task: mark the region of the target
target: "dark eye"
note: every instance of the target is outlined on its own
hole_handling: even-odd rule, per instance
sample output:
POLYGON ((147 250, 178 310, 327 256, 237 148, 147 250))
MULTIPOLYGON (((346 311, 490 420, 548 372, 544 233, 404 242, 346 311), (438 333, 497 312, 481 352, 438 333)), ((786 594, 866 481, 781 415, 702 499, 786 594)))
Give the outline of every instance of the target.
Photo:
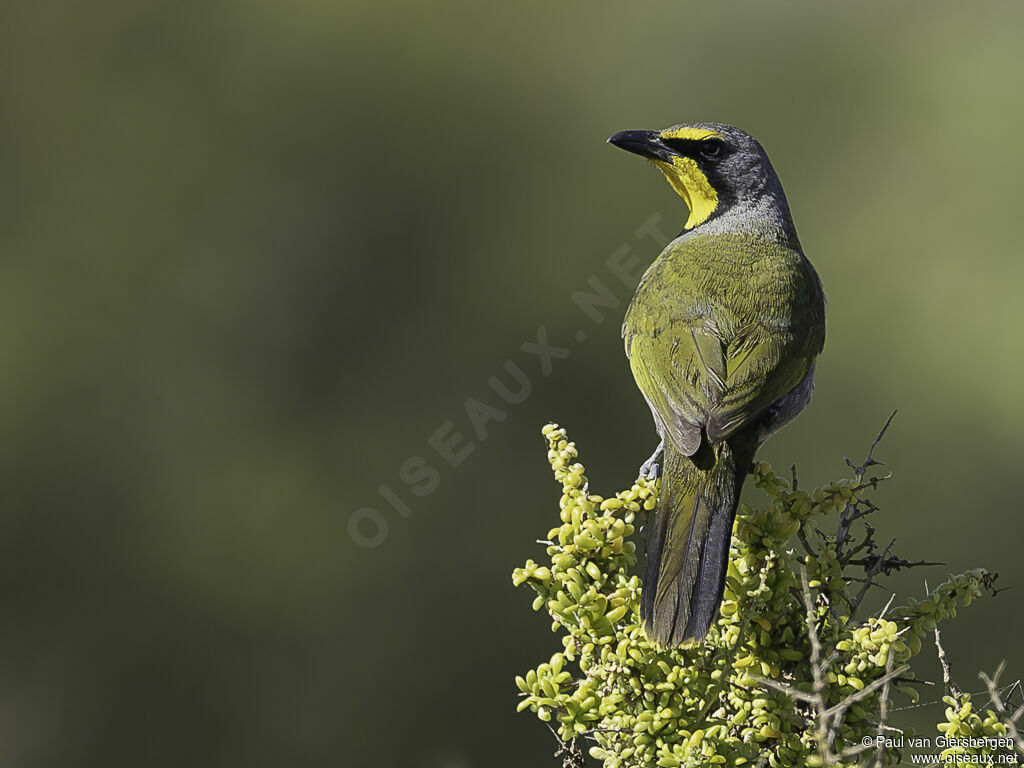
POLYGON ((722 142, 714 139, 710 139, 702 142, 700 146, 700 153, 704 158, 711 159, 718 158, 722 152, 722 142))

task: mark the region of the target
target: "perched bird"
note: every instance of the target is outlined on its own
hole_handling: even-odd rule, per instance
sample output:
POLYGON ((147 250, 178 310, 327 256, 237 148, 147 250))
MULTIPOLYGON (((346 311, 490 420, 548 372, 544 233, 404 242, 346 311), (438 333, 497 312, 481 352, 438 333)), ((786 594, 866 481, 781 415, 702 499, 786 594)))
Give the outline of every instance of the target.
POLYGON ((703 639, 717 615, 723 595, 733 523, 743 482, 761 443, 805 408, 812 394, 815 360, 825 343, 824 296, 819 277, 802 251, 782 186, 763 148, 753 137, 732 126, 713 123, 682 124, 660 131, 631 129, 609 137, 609 143, 653 161, 690 210, 682 234, 667 245, 642 278, 624 319, 623 336, 633 375, 651 409, 661 444, 642 470, 649 475, 658 472, 657 458, 663 453, 661 495, 652 521, 641 606, 645 632, 651 641, 665 648, 703 639))

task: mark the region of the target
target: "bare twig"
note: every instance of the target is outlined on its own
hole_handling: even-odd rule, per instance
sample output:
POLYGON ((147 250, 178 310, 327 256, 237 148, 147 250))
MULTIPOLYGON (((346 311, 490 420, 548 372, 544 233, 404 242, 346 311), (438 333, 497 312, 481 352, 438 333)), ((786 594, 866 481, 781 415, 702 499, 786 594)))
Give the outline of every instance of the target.
POLYGON ((892 593, 889 599, 878 615, 878 619, 881 620, 883 619, 891 606, 897 594, 892 593))
POLYGON ((888 670, 885 675, 876 679, 862 689, 851 695, 845 698, 828 710, 826 714, 832 717, 842 714, 852 705, 868 697, 880 688, 887 686, 891 681, 909 669, 909 666, 904 665, 894 670, 888 670))
POLYGON ((807 554, 814 558, 818 558, 818 552, 812 548, 807 538, 802 525, 800 525, 797 530, 797 537, 807 554))
POLYGON ((868 452, 864 462, 859 466, 854 465, 847 457, 843 457, 848 466, 855 471, 859 479, 863 478, 868 468, 878 465, 883 465, 884 463, 874 459, 873 455, 875 450, 881 441, 892 422, 897 412, 895 409, 890 415, 874 440, 868 452))
POLYGON ((889 714, 888 710, 893 668, 893 653, 888 653, 886 661, 886 670, 882 695, 880 700, 879 719, 876 736, 875 768, 884 768, 884 732, 889 714))
POLYGON ((582 751, 578 746, 575 738, 563 742, 554 728, 548 725, 549 729, 559 743, 559 747, 554 754, 555 758, 562 757, 562 764, 563 768, 584 768, 584 755, 582 751))
MULTIPOLYGON (((884 463, 874 459, 874 452, 890 426, 896 414, 895 409, 890 415, 872 443, 864 460, 860 465, 856 465, 847 457, 843 457, 845 463, 853 470, 858 483, 864 484, 869 469, 875 466, 884 466, 884 463)), ((841 515, 840 526, 836 533, 837 545, 849 539, 849 524, 855 519, 875 510, 870 509, 851 515, 852 505, 847 504, 841 515)), ((886 476, 869 479, 866 484, 874 486, 886 476)))
POLYGON ((878 568, 882 574, 887 575, 899 570, 925 566, 937 566, 946 565, 946 562, 934 561, 908 561, 894 555, 884 559, 877 555, 871 555, 867 557, 847 560, 848 564, 855 565, 867 569, 878 568))
POLYGON ((826 723, 826 693, 825 672, 821 664, 822 648, 817 628, 814 607, 807 576, 806 569, 801 567, 801 581, 802 595, 806 613, 806 621, 811 649, 811 668, 813 680, 812 689, 814 695, 812 701, 815 711, 815 717, 817 728, 819 750, 823 759, 830 753, 834 735, 829 735, 826 723))
MULTIPOLYGON (((1008 710, 999 688, 998 682, 1005 668, 1005 661, 1002 661, 993 676, 989 678, 985 673, 980 673, 980 677, 987 687, 989 696, 995 712, 1006 729, 1009 736, 1013 739, 1018 754, 1024 756, 1024 738, 1021 734, 1018 726, 1018 722, 1024 714, 1024 703, 1011 714, 1008 710)), ((1013 690, 1021 681, 1017 681, 1009 690, 1013 690)))
MULTIPOLYGON (((755 678, 759 684, 778 691, 808 706, 813 720, 813 728, 822 766, 832 766, 874 748, 872 765, 879 768, 884 764, 885 750, 884 740, 879 738, 866 744, 851 745, 839 751, 835 750, 835 741, 844 717, 851 706, 880 692, 879 721, 876 726, 876 733, 880 738, 886 731, 897 730, 887 725, 891 684, 910 668, 906 664, 894 669, 892 654, 887 659, 885 674, 830 707, 827 700, 829 692, 826 675, 837 654, 824 658, 824 650, 819 633, 814 599, 811 592, 806 570, 800 568, 801 588, 799 594, 804 605, 810 650, 811 692, 803 691, 787 683, 767 678, 755 678)), ((891 599, 882 612, 886 612, 891 604, 891 599)))
POLYGON ((963 693, 952 678, 950 666, 944 649, 941 643, 941 638, 940 631, 937 624, 934 630, 934 641, 937 652, 938 659, 942 669, 944 684, 951 694, 955 697, 959 698, 963 693))
POLYGON ((851 603, 851 616, 855 613, 866 596, 869 589, 875 584, 874 578, 882 572, 882 566, 888 557, 895 542, 894 538, 883 552, 881 556, 876 559, 875 564, 866 570, 865 579, 861 588, 851 603))

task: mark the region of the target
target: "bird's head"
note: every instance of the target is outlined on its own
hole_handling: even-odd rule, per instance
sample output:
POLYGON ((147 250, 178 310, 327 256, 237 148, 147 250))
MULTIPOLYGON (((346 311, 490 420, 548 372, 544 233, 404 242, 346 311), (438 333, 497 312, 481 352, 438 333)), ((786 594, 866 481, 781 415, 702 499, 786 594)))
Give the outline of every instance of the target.
POLYGON ((777 177, 766 154, 757 140, 740 129, 720 123, 695 123, 678 125, 662 130, 630 130, 616 133, 607 140, 611 144, 651 160, 667 178, 671 186, 683 199, 690 212, 684 229, 692 229, 740 204, 754 204, 766 196, 777 197, 784 207, 785 200, 777 177))

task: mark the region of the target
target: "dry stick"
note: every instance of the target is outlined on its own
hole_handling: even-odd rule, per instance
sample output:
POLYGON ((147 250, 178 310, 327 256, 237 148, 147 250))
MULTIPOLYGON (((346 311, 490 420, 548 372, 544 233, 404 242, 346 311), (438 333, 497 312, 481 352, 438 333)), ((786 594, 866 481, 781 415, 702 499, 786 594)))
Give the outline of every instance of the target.
MULTIPOLYGON (((904 665, 896 669, 892 669, 891 656, 887 659, 886 674, 877 679, 860 691, 848 697, 831 709, 837 711, 835 718, 836 726, 841 719, 842 714, 852 705, 869 696, 880 688, 883 688, 880 709, 880 720, 876 735, 880 735, 882 731, 888 728, 886 721, 888 714, 888 701, 891 681, 909 669, 909 665, 904 665)), ((845 748, 839 757, 843 759, 856 756, 870 748, 870 744, 845 748)), ((876 755, 880 754, 884 748, 884 742, 876 743, 876 755)), ((876 765, 880 766, 884 764, 880 760, 876 765)))
POLYGON ((890 688, 893 660, 893 654, 890 649, 886 661, 886 680, 880 702, 879 722, 876 734, 875 768, 883 768, 884 764, 884 753, 885 747, 883 730, 887 727, 885 724, 888 717, 888 703, 890 692, 890 688))
POLYGON ((818 558, 818 554, 812 547, 804 531, 802 523, 797 530, 798 538, 806 553, 813 558, 818 558))
MULTIPOLYGON (((818 558, 818 552, 814 550, 807 538, 802 523, 797 529, 797 537, 807 554, 814 558, 818 558)), ((798 490, 799 486, 798 480, 797 465, 794 463, 791 467, 792 480, 791 489, 794 493, 798 490)))
POLYGON ((826 686, 823 671, 821 667, 822 648, 816 625, 816 620, 807 575, 805 568, 801 567, 801 579, 802 593, 805 606, 808 632, 811 649, 811 666, 813 681, 813 697, 812 702, 815 707, 818 726, 818 740, 819 753, 826 762, 832 751, 831 746, 833 741, 828 732, 826 722, 826 686))
POLYGON ((869 589, 874 583, 874 578, 880 574, 882 569, 883 564, 890 553, 895 542, 894 538, 885 549, 880 557, 876 560, 874 565, 866 570, 864 582, 861 588, 851 604, 851 616, 855 613, 863 601, 869 589))
POLYGON ((1017 720, 1024 716, 1024 703, 1011 715, 1007 710, 998 687, 998 681, 1005 668, 1005 661, 1002 661, 991 679, 984 673, 980 673, 980 677, 987 686, 989 696, 997 715, 1014 741, 1018 753, 1024 756, 1024 739, 1017 727, 1017 720))
POLYGON ((937 624, 934 630, 934 642, 936 647, 938 659, 942 669, 944 684, 953 696, 959 699, 962 694, 961 690, 952 678, 950 665, 946 656, 945 650, 941 643, 940 631, 937 624))
MULTIPOLYGON (((801 568, 802 595, 806 610, 808 633, 811 649, 812 693, 803 692, 787 684, 770 679, 759 678, 758 682, 814 707, 819 753, 824 765, 832 765, 840 760, 858 755, 871 748, 871 744, 848 747, 838 754, 834 751, 833 746, 843 714, 854 704, 870 696, 881 688, 882 697, 878 735, 887 728, 888 700, 892 680, 908 670, 907 664, 893 670, 893 656, 888 656, 885 674, 861 690, 831 707, 827 706, 827 688, 824 676, 834 657, 822 660, 822 647, 817 630, 813 602, 805 568, 801 568)), ((884 742, 877 742, 876 753, 884 756, 884 742)), ((876 758, 877 764, 882 766, 881 758, 876 758)))
MULTIPOLYGON (((883 586, 875 580, 881 575, 888 575, 893 572, 916 567, 942 565, 943 563, 922 560, 910 561, 899 557, 893 553, 894 539, 879 554, 874 537, 875 529, 865 520, 866 534, 859 542, 853 543, 852 527, 854 522, 878 511, 878 507, 868 500, 853 500, 847 502, 842 510, 834 539, 837 557, 843 566, 852 565, 864 568, 864 578, 845 577, 849 583, 858 582, 861 586, 854 598, 846 598, 851 617, 855 615, 873 586, 883 586)), ((857 482, 875 487, 890 475, 868 478, 868 469, 885 463, 874 458, 874 453, 887 431, 897 411, 893 411, 872 443, 862 464, 856 466, 849 458, 843 457, 846 463, 854 472, 857 482)))
POLYGON ((815 697, 811 694, 799 690, 789 685, 770 678, 762 678, 758 676, 751 676, 756 682, 779 691, 796 700, 811 704, 815 703, 815 697))
MULTIPOLYGON (((891 663, 887 663, 887 673, 856 693, 846 698, 831 708, 827 707, 827 697, 824 674, 832 659, 827 660, 822 664, 822 648, 817 631, 811 595, 806 570, 801 569, 802 590, 807 614, 807 622, 812 654, 812 666, 814 698, 818 721, 819 749, 824 762, 835 761, 837 756, 833 749, 834 742, 842 716, 850 706, 868 697, 881 687, 885 688, 885 695, 888 696, 888 687, 892 679, 909 668, 905 665, 896 670, 891 669, 891 663)), ((838 755, 840 759, 860 754, 868 748, 862 745, 845 749, 838 755)))
POLYGON ((878 616, 879 622, 883 619, 891 606, 893 602, 896 597, 896 593, 891 593, 890 597, 885 606, 883 607, 878 616))
MULTIPOLYGON (((870 588, 876 585, 875 578, 881 573, 888 573, 903 566, 905 561, 890 555, 892 542, 879 557, 876 552, 873 527, 865 521, 866 533, 862 541, 854 543, 852 529, 854 522, 877 511, 878 507, 869 501, 853 499, 844 504, 839 516, 839 520, 834 538, 836 556, 843 567, 851 563, 864 568, 866 572, 864 580, 847 577, 847 581, 862 581, 863 585, 854 599, 844 598, 849 607, 849 616, 853 617, 870 588), (862 552, 866 555, 855 560, 854 557, 862 552)), ((874 452, 883 438, 896 414, 893 410, 872 443, 863 462, 857 466, 847 457, 843 457, 845 462, 853 471, 858 485, 875 487, 890 475, 866 479, 870 468, 884 463, 874 459, 874 452)))
MULTIPOLYGON (((850 527, 855 520, 875 510, 874 505, 869 503, 865 510, 856 510, 855 506, 848 502, 840 514, 840 519, 835 538, 837 556, 843 561, 843 547, 850 538, 850 527)), ((884 464, 874 458, 873 453, 884 436, 896 414, 895 409, 890 415, 871 445, 863 463, 858 466, 844 456, 845 463, 853 470, 858 483, 863 482, 869 468, 884 464)), ((872 484, 876 487, 879 480, 877 477, 872 484)))
POLYGON ((894 670, 890 670, 887 663, 887 671, 885 675, 876 679, 872 683, 860 690, 844 699, 829 709, 827 714, 834 716, 845 711, 854 704, 868 697, 874 692, 888 684, 893 679, 909 669, 909 665, 904 665, 894 670))
POLYGON ((887 575, 892 571, 924 566, 935 566, 946 565, 946 562, 936 561, 908 561, 896 556, 889 557, 884 559, 877 555, 870 555, 866 557, 848 560, 848 564, 868 568, 872 568, 879 564, 881 572, 887 575))
POLYGON ((858 466, 853 465, 848 458, 844 457, 844 460, 850 468, 853 468, 859 479, 862 479, 869 467, 882 464, 873 458, 873 452, 881 441, 894 418, 897 412, 895 409, 890 415, 872 444, 862 465, 858 466))
POLYGON ((549 729, 558 741, 560 745, 554 755, 557 758, 565 754, 563 761, 563 768, 583 768, 584 764, 582 752, 576 744, 575 738, 567 741, 562 741, 555 728, 548 724, 549 729))

